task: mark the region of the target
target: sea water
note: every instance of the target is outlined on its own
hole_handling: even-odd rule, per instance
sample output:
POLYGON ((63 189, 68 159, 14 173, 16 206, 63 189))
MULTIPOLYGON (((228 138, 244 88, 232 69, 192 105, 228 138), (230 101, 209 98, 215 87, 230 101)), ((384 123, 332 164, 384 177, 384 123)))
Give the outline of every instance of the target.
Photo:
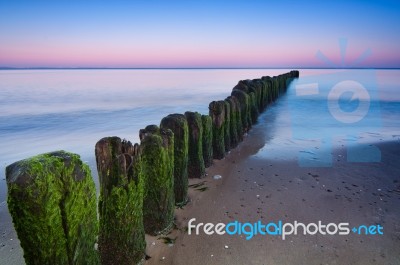
POLYGON ((90 165, 96 182, 97 174, 95 165, 94 148, 97 141, 106 136, 118 136, 129 140, 134 143, 139 141, 139 130, 151 124, 159 124, 162 118, 172 113, 183 113, 187 111, 197 111, 203 114, 208 114, 208 104, 214 100, 222 100, 228 96, 239 80, 257 78, 267 75, 276 75, 289 71, 285 69, 268 70, 264 69, 251 70, 243 69, 164 69, 160 70, 133 69, 129 70, 0 70, 0 201, 3 208, 6 194, 5 167, 13 162, 43 153, 58 150, 64 150, 78 154, 90 165))
POLYGON ((345 158, 334 158, 334 150, 341 148, 346 150, 346 160, 351 163, 374 162, 381 162, 381 152, 374 144, 385 142, 400 141, 400 70, 351 69, 329 69, 321 70, 307 71, 291 83, 286 94, 268 108, 266 112, 259 118, 259 125, 265 130, 265 146, 258 151, 257 156, 263 159, 284 160, 297 160, 299 167, 333 167, 335 159, 343 160, 345 158))

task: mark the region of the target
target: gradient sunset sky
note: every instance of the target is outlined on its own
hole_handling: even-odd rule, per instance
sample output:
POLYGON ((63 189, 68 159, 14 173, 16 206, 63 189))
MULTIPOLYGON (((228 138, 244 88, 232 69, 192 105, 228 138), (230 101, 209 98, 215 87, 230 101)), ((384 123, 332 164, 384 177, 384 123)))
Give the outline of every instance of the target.
POLYGON ((188 67, 278 67, 282 68, 305 67, 349 67, 400 68, 400 1, 234 1, 154 1, 150 0, 124 1, 89 1, 0 0, 0 67, 83 67, 138 68, 157 67, 161 68, 188 67))

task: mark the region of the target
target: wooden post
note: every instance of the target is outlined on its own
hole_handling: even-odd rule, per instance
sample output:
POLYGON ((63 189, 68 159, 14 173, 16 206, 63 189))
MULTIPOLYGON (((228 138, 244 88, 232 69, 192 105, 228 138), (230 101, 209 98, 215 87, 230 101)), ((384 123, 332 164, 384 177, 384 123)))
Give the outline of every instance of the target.
POLYGON ((225 131, 225 102, 223 101, 214 101, 209 104, 209 115, 211 116, 213 124, 213 155, 214 159, 220 159, 224 158, 225 154, 225 139, 224 135, 225 131))
POLYGON ((212 120, 210 116, 208 115, 202 115, 201 118, 202 118, 203 132, 203 139, 202 143, 203 149, 203 154, 204 164, 206 168, 210 167, 213 163, 213 157, 212 138, 213 140, 212 133, 212 120))
POLYGON ((58 151, 37 156, 11 164, 6 169, 6 174, 8 189, 8 207, 24 253, 25 262, 29 265, 34 264, 99 264, 98 253, 95 246, 98 229, 96 206, 96 194, 95 187, 88 165, 82 163, 78 155, 62 151, 58 151))
POLYGON ((186 204, 187 200, 188 184, 188 151, 189 131, 187 122, 186 117, 182 114, 171 114, 161 120, 160 128, 165 129, 169 129, 173 132, 174 136, 174 183, 175 205, 182 205, 186 204))
POLYGON ((255 124, 257 121, 259 114, 259 113, 256 100, 256 96, 255 92, 251 92, 249 93, 250 105, 250 113, 252 124, 255 124))
POLYGON ((189 132, 189 155, 188 170, 188 174, 189 178, 202 178, 205 174, 205 167, 203 155, 203 142, 202 144, 203 136, 203 130, 201 114, 197 112, 185 112, 185 116, 188 122, 189 132))
POLYGON ((229 125, 231 144, 231 148, 235 148, 238 145, 239 141, 238 129, 237 127, 239 124, 241 128, 241 121, 239 121, 238 116, 239 109, 236 102, 238 100, 232 96, 230 96, 225 100, 230 106, 230 127, 229 125))
POLYGON ((224 110, 225 117, 224 118, 224 134, 225 152, 226 152, 230 151, 232 147, 231 146, 231 107, 228 101, 224 100, 225 107, 224 110))
POLYGON ((95 147, 95 151, 97 166, 100 182, 99 212, 100 222, 99 247, 101 260, 101 264, 105 265, 118 264, 137 264, 145 257, 145 236, 143 224, 143 211, 144 181, 141 171, 139 145, 133 145, 128 141, 115 137, 107 137, 98 141, 95 147))
POLYGON ((249 100, 249 96, 246 92, 236 89, 234 89, 231 94, 231 95, 236 97, 238 100, 240 104, 240 109, 243 132, 247 132, 251 127, 250 105, 249 100))
POLYGON ((153 235, 165 233, 172 229, 173 223, 175 201, 174 196, 174 175, 173 171, 174 165, 174 137, 172 131, 168 129, 160 129, 155 125, 148 125, 145 129, 141 129, 139 133, 141 141, 141 153, 142 169, 145 185, 145 193, 143 207, 144 228, 146 233, 153 235))

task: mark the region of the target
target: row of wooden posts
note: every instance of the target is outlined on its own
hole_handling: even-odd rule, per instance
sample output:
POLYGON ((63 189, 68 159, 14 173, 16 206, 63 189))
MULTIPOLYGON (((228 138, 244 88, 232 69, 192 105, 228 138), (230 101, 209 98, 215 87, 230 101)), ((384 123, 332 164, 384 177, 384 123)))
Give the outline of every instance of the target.
POLYGON ((96 160, 100 184, 100 197, 97 205, 95 186, 88 165, 82 163, 78 155, 63 151, 59 151, 40 155, 14 163, 6 168, 6 175, 8 187, 8 207, 23 250, 26 264, 138 264, 145 256, 145 233, 155 235, 169 231, 173 225, 175 205, 183 205, 187 203, 188 178, 202 178, 205 174, 205 168, 211 166, 214 159, 222 159, 228 151, 237 146, 243 139, 244 135, 256 121, 260 112, 286 90, 288 82, 300 75, 297 70, 274 77, 263 77, 259 79, 240 81, 233 89, 231 95, 224 100, 214 101, 209 104, 209 115, 202 115, 196 112, 187 112, 183 114, 171 114, 161 120, 160 126, 150 125, 139 131, 140 145, 115 137, 106 137, 97 142, 95 149, 96 160))

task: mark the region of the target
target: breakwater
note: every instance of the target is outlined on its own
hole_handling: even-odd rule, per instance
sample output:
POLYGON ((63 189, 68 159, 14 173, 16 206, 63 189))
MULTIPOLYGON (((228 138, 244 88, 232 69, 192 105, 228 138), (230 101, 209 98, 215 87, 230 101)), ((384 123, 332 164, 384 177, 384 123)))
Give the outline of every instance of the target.
MULTIPOLYGON (((288 81, 298 76, 298 72, 295 71, 275 77, 264 77, 260 79, 240 81, 227 99, 209 103, 210 115, 204 115, 194 112, 166 116, 159 125, 150 125, 140 131, 140 145, 114 137, 103 138, 96 145, 96 158, 100 181, 99 220, 91 214, 96 207, 96 197, 90 196, 90 201, 80 202, 78 186, 85 182, 88 187, 92 186, 89 171, 84 179, 78 171, 79 162, 74 160, 78 165, 71 169, 71 162, 63 155, 53 154, 57 159, 48 161, 48 154, 15 163, 7 168, 7 182, 9 189, 8 205, 25 255, 26 264, 82 264, 76 257, 83 258, 79 254, 83 250, 75 246, 93 246, 95 240, 84 241, 98 235, 98 251, 93 251, 95 257, 98 252, 101 264, 111 264, 115 263, 132 264, 141 260, 144 254, 144 232, 151 234, 163 233, 171 229, 175 204, 184 204, 187 200, 187 178, 200 178, 204 176, 204 169, 212 164, 212 159, 222 159, 227 152, 239 144, 245 134, 256 121, 260 112, 286 90, 288 81), (38 222, 35 213, 51 219, 59 218, 61 225, 54 229, 60 236, 71 234, 59 248, 42 245, 35 236, 46 242, 48 235, 46 223, 38 222), (33 255, 27 255, 26 245, 32 252, 43 253, 43 258, 39 262, 33 255), (72 208, 68 206, 70 201, 84 207, 72 208), (39 205, 46 200, 55 200, 51 205, 39 205), (94 227, 89 229, 85 226, 86 222, 94 227), (31 226, 38 226, 38 230, 31 229, 31 226), (32 233, 25 237, 25 230, 32 233), (36 200, 37 196, 43 196, 40 201, 36 200), (26 204, 25 200, 29 200, 33 205, 26 204), (24 225, 16 225, 19 221, 24 225), (42 210, 39 206, 46 206, 42 210)), ((83 255, 89 265, 89 255, 83 255)), ((93 264, 100 262, 93 258, 93 264)), ((69 157, 77 155, 68 154, 69 157)))

